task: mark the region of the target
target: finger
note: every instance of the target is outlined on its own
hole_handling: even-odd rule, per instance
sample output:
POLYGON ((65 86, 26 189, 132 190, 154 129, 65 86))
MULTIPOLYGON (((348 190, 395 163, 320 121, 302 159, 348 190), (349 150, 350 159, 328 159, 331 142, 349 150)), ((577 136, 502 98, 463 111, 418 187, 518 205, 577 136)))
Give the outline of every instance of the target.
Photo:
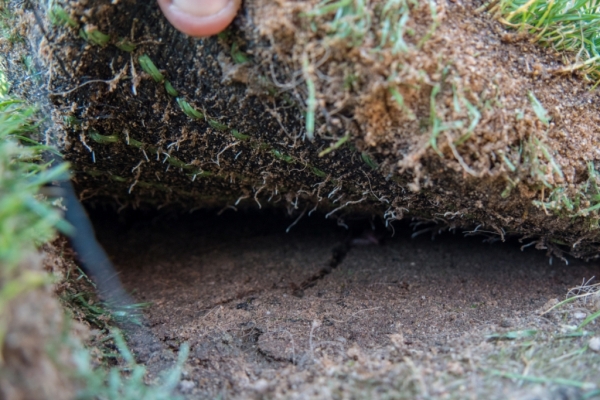
POLYGON ((159 5, 168 21, 178 30, 188 35, 196 37, 202 37, 217 34, 226 28, 234 18, 241 4, 241 0, 158 0, 159 5))

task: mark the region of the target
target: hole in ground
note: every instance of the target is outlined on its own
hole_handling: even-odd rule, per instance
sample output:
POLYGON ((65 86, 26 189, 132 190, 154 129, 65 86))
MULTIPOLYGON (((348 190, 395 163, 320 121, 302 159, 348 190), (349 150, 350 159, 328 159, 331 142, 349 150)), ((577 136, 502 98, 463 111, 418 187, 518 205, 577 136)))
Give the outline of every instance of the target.
POLYGON ((295 220, 273 212, 260 213, 240 212, 218 216, 210 211, 183 215, 131 213, 124 215, 92 213, 100 240, 114 261, 124 285, 138 301, 153 303, 145 312, 152 332, 175 350, 183 342, 189 342, 191 349, 185 380, 191 382, 184 389, 195 396, 217 396, 220 392, 245 396, 258 380, 272 381, 284 371, 291 375, 310 368, 318 359, 341 364, 358 358, 355 348, 371 356, 391 346, 402 346, 405 351, 450 354, 468 342, 481 342, 489 334, 528 327, 537 318, 535 312, 552 298, 563 298, 568 289, 598 274, 598 264, 572 260, 569 266, 557 260, 551 266, 545 253, 531 247, 521 251, 518 241, 482 243, 485 238, 446 233, 432 239, 425 234, 411 239, 413 231, 408 224, 398 224, 394 237, 378 227, 373 235, 369 233, 372 225, 368 219, 349 221, 350 231, 319 215, 303 219, 286 235, 286 228, 295 220), (333 259, 338 261, 336 267, 313 280, 333 259), (344 257, 335 258, 340 245, 348 247, 344 257), (379 244, 349 246, 366 242, 379 244))

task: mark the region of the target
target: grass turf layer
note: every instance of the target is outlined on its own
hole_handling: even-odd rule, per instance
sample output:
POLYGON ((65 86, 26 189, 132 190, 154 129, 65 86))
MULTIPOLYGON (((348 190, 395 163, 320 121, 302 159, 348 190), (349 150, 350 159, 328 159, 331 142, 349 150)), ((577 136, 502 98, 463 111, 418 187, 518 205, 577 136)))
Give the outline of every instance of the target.
MULTIPOLYGON (((49 137, 75 166, 75 176, 82 198, 97 201, 115 200, 122 206, 181 204, 184 208, 275 205, 297 214, 319 208, 342 224, 346 214, 354 212, 377 214, 388 223, 407 216, 429 220, 445 228, 469 227, 497 233, 500 239, 512 234, 535 238, 538 246, 558 256, 594 257, 600 207, 595 152, 597 120, 579 104, 596 98, 589 85, 566 72, 592 77, 590 70, 576 65, 594 66, 593 3, 577 3, 580 18, 570 4, 556 3, 547 10, 538 1, 521 4, 504 2, 487 5, 515 27, 537 33, 537 38, 564 52, 581 42, 580 57, 561 60, 530 45, 521 34, 498 33, 499 26, 476 15, 477 9, 454 4, 389 0, 381 3, 343 2, 285 2, 276 7, 270 2, 250 2, 233 27, 215 39, 191 40, 173 31, 155 7, 134 3, 113 5, 100 1, 86 6, 57 4, 37 7, 48 41, 31 54, 13 54, 8 61, 17 66, 28 56, 36 74, 52 70, 49 94, 57 129, 49 137), (584 33, 580 42, 570 35, 565 20, 584 33), (552 34, 569 38, 570 42, 551 41, 552 34), (527 51, 527 61, 518 54, 527 51)), ((42 30, 25 22, 20 27, 33 43, 40 43, 42 30)), ((14 71, 15 90, 27 93, 30 82, 14 71)))

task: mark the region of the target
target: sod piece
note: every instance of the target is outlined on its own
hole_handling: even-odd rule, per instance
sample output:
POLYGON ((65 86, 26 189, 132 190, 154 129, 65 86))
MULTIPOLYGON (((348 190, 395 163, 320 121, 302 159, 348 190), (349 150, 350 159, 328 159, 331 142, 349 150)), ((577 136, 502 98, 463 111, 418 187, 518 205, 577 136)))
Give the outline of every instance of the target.
POLYGON ((597 256, 599 198, 597 165, 598 119, 593 109, 596 60, 594 28, 598 23, 593 2, 562 3, 549 7, 540 2, 496 2, 480 6, 449 2, 407 1, 363 2, 358 0, 333 2, 248 1, 231 27, 216 38, 192 39, 173 30, 155 5, 131 1, 37 4, 22 12, 18 28, 31 46, 17 46, 4 42, 14 91, 44 102, 56 126, 46 137, 74 164, 74 179, 83 200, 133 206, 178 204, 189 209, 201 207, 287 207, 290 213, 320 209, 343 224, 345 214, 358 212, 378 215, 388 223, 407 216, 434 221, 444 228, 467 227, 496 233, 500 239, 512 234, 538 239, 537 245, 560 257, 565 253, 587 258, 597 256), (529 43, 531 38, 550 46, 547 52, 529 43), (30 68, 16 68, 28 59, 30 68))

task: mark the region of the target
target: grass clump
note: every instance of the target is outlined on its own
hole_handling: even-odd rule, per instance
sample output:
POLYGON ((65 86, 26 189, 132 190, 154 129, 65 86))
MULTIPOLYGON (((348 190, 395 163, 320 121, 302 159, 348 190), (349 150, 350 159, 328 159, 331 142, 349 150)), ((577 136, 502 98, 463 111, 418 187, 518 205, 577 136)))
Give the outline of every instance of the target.
POLYGON ((116 311, 111 311, 108 304, 98 300, 94 284, 83 271, 73 265, 69 269, 78 273, 67 275, 66 286, 60 297, 74 315, 75 320, 85 321, 100 332, 91 340, 91 348, 83 347, 78 342, 65 338, 66 343, 72 350, 72 359, 75 367, 73 371, 67 372, 81 385, 77 394, 77 399, 125 399, 129 400, 140 399, 150 400, 179 399, 174 393, 180 379, 181 371, 189 353, 189 347, 185 343, 179 350, 178 359, 173 367, 163 373, 159 382, 152 385, 146 384, 147 369, 137 363, 125 340, 125 334, 115 324, 140 324, 141 310, 151 305, 147 303, 132 304, 116 311))
POLYGON ((564 54, 566 66, 557 72, 569 73, 575 71, 580 71, 583 76, 596 82, 596 86, 600 81, 600 55, 598 47, 600 43, 600 3, 596 0, 557 0, 553 1, 537 0, 500 0, 492 3, 491 11, 497 14, 501 22, 521 32, 528 32, 535 41, 552 48, 564 54))
POLYGON ((539 312, 542 317, 556 323, 557 329, 553 331, 527 331, 529 335, 514 335, 509 339, 523 339, 522 343, 509 343, 488 360, 497 364, 486 371, 493 376, 500 376, 520 385, 528 383, 577 388, 580 392, 580 398, 597 398, 600 394, 596 372, 590 365, 597 365, 600 355, 589 346, 589 342, 600 333, 596 325, 600 317, 600 284, 590 284, 591 280, 569 290, 564 301, 554 300, 555 305, 543 307, 539 312), (523 362, 527 367, 521 372, 523 362), (583 320, 579 318, 583 315, 587 316, 583 320))
MULTIPOLYGON (((0 151, 0 350, 9 328, 8 306, 21 295, 51 282, 48 275, 40 271, 20 267, 30 256, 37 251, 37 247, 51 240, 55 235, 57 229, 67 233, 72 232, 72 227, 63 220, 59 211, 43 193, 43 187, 51 182, 66 177, 67 164, 44 161, 43 155, 49 148, 37 143, 34 139, 37 128, 35 120, 35 108, 20 100, 8 97, 9 86, 4 73, 0 70, 0 151)), ((2 363, 2 354, 0 354, 0 366, 2 363)))
POLYGON ((182 368, 189 353, 189 347, 185 344, 181 346, 176 364, 172 369, 163 375, 161 383, 155 386, 149 386, 144 381, 147 371, 145 367, 137 363, 128 347, 120 330, 112 328, 109 338, 118 350, 121 366, 105 369, 92 367, 93 363, 90 353, 87 349, 81 348, 75 349, 74 360, 77 368, 76 377, 85 382, 85 386, 77 395, 77 399, 91 399, 132 400, 142 399, 147 400, 177 400, 183 398, 173 393, 179 383, 182 368))
POLYGON ((34 250, 35 246, 46 242, 53 238, 57 228, 65 232, 71 232, 71 227, 62 218, 60 214, 41 193, 44 185, 65 177, 68 168, 66 164, 57 164, 43 161, 43 153, 50 150, 47 146, 39 145, 31 136, 36 130, 34 119, 35 109, 20 100, 8 98, 0 92, 0 261, 3 273, 11 273, 27 253, 34 250))
POLYGON ((547 305, 517 326, 507 329, 497 325, 492 332, 468 339, 465 346, 463 337, 460 344, 443 353, 416 349, 399 333, 389 335, 392 346, 382 348, 376 356, 363 354, 344 363, 322 362, 318 358, 311 370, 315 379, 300 385, 297 391, 312 398, 331 398, 333 393, 341 398, 405 399, 430 398, 452 399, 479 398, 483 399, 526 398, 551 399, 555 398, 588 399, 600 397, 597 366, 600 361, 600 354, 590 346, 591 341, 600 337, 598 309, 600 309, 600 284, 592 285, 588 282, 570 290, 565 301, 558 303, 549 310, 547 305), (579 320, 576 313, 585 313, 587 318, 579 320))

